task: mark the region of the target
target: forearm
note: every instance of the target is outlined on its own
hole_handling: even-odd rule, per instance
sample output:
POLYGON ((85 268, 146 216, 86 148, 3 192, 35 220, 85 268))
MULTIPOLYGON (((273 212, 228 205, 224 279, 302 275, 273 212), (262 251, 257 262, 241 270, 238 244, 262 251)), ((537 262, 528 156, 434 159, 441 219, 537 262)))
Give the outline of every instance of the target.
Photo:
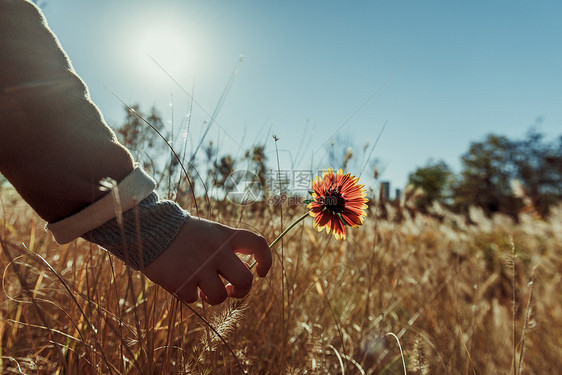
POLYGON ((41 15, 32 4, 21 0, 0 0, 0 171, 16 188, 28 203, 47 221, 56 221, 74 213, 100 198, 104 193, 99 190, 99 180, 106 177, 119 181, 133 170, 133 161, 128 151, 118 143, 112 131, 108 128, 96 106, 91 102, 85 85, 78 77, 54 36, 46 26, 41 15))

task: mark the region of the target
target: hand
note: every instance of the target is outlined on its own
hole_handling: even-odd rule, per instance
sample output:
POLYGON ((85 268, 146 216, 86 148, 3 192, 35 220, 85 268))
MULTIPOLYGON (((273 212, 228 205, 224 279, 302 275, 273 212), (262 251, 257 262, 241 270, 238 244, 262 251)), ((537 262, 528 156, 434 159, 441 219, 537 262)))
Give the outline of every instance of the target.
POLYGON ((196 218, 191 218, 183 227, 168 249, 143 270, 146 276, 172 293, 177 295, 181 300, 187 303, 192 303, 196 301, 199 295, 207 302, 213 305, 221 303, 228 297, 242 298, 247 295, 251 288, 253 276, 247 264, 241 260, 235 253, 252 254, 257 261, 257 274, 262 277, 266 276, 272 264, 271 251, 264 238, 248 230, 236 229, 208 220, 196 218), (220 276, 230 282, 225 286, 220 276))

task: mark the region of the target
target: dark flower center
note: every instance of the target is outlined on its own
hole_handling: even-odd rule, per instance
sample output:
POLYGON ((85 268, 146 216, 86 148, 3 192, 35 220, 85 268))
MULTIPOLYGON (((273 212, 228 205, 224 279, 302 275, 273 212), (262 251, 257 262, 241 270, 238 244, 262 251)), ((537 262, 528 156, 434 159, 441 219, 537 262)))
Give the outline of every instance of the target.
POLYGON ((337 188, 335 189, 324 190, 324 197, 322 197, 323 201, 321 202, 324 207, 328 210, 333 213, 342 213, 345 206, 345 200, 342 195, 337 188))

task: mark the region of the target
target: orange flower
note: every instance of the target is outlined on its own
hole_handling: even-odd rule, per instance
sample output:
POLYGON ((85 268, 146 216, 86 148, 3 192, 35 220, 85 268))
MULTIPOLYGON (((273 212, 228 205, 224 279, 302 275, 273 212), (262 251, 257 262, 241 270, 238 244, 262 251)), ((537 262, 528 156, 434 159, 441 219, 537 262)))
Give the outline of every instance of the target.
POLYGON ((350 226, 356 228, 363 223, 364 219, 367 199, 364 185, 357 184, 359 179, 349 173, 344 175, 341 168, 335 175, 332 167, 324 171, 321 178, 317 176, 312 182, 312 202, 307 206, 310 210, 310 215, 314 217, 314 226, 319 231, 325 228, 327 233, 332 233, 336 239, 346 239, 345 226, 350 226))

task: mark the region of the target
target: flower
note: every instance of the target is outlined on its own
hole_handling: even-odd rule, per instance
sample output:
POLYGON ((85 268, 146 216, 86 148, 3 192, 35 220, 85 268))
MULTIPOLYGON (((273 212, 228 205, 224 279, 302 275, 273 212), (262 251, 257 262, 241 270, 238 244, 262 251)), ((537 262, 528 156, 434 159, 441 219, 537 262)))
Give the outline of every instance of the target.
MULTIPOLYGON (((332 233, 336 239, 346 239, 345 226, 350 226, 356 228, 363 223, 368 200, 366 197, 366 192, 363 185, 357 184, 358 178, 349 174, 343 175, 342 168, 334 175, 333 168, 323 171, 322 178, 318 177, 311 181, 312 193, 312 200, 306 200, 308 211, 298 218, 281 233, 269 246, 273 248, 279 240, 285 236, 288 232, 309 215, 314 217, 314 226, 319 231, 325 228, 328 234, 332 233)), ((248 268, 252 269, 258 261, 254 261, 248 268)))
POLYGON ((344 176, 342 168, 334 174, 333 168, 324 171, 321 178, 317 176, 311 183, 313 201, 308 205, 309 215, 314 217, 314 227, 319 231, 325 228, 328 234, 332 233, 336 239, 345 239, 346 235, 345 226, 356 228, 363 223, 368 200, 366 197, 366 192, 363 185, 358 185, 358 178, 356 178, 349 173, 344 176))

